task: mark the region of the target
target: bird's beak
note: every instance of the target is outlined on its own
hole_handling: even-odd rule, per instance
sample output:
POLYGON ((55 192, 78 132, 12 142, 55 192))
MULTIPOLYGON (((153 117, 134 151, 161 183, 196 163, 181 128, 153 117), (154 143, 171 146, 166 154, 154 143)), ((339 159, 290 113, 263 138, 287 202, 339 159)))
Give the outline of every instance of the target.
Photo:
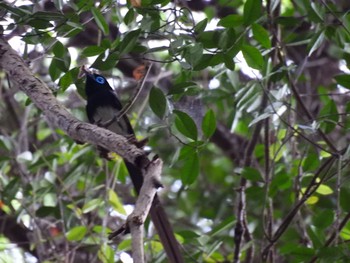
POLYGON ((82 77, 85 75, 87 77, 95 78, 94 77, 92 70, 91 70, 84 65, 80 68, 80 71, 79 76, 82 77))

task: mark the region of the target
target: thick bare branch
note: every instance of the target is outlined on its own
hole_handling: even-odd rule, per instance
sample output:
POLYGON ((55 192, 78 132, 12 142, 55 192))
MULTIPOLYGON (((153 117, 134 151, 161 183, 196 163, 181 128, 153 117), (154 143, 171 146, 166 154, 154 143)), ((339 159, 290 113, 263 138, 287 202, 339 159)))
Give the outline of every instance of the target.
POLYGON ((162 162, 160 158, 154 161, 147 167, 143 184, 133 212, 128 218, 128 223, 132 237, 132 244, 133 258, 134 262, 144 262, 143 241, 143 225, 146 219, 151 207, 152 203, 157 191, 157 189, 160 185, 160 177, 162 169, 162 162))
POLYGON ((105 129, 80 121, 71 115, 65 107, 59 103, 51 91, 44 82, 34 76, 27 65, 19 55, 11 47, 3 38, 0 38, 0 66, 9 76, 12 82, 20 88, 45 115, 48 121, 58 128, 62 129, 68 136, 77 141, 89 143, 101 146, 109 150, 117 153, 130 162, 140 165, 145 165, 149 162, 147 158, 139 158, 145 156, 143 151, 135 146, 129 143, 126 138, 105 129), (145 163, 139 163, 140 160, 145 163))

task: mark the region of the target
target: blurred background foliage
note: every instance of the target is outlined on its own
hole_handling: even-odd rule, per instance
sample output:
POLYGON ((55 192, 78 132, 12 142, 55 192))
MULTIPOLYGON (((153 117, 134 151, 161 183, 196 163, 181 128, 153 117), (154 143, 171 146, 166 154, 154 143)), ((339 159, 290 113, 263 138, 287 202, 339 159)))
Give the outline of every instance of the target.
MULTIPOLYGON (((160 194, 188 262, 345 262, 350 256, 348 242, 350 238, 350 209, 348 131, 350 124, 348 117, 350 78, 347 74, 350 61, 350 2, 346 0, 320 1, 296 0, 210 0, 188 1, 178 0, 102 1, 82 0, 0 1, 0 28, 3 36, 23 57, 37 77, 45 81, 62 103, 80 120, 85 120, 84 80, 79 77, 79 67, 89 65, 104 74, 125 104, 130 100, 138 87, 143 87, 133 107, 128 113, 139 138, 149 137, 149 147, 164 160, 163 182, 165 187, 160 194)), ((110 162, 101 159, 94 146, 78 144, 47 122, 45 117, 4 73, 0 73, 0 220, 1 232, 0 259, 5 262, 130 262, 130 236, 111 242, 107 240, 108 232, 123 224, 136 199, 127 172, 120 158, 110 162)), ((149 262, 167 262, 152 225, 147 223, 146 253, 149 262)))

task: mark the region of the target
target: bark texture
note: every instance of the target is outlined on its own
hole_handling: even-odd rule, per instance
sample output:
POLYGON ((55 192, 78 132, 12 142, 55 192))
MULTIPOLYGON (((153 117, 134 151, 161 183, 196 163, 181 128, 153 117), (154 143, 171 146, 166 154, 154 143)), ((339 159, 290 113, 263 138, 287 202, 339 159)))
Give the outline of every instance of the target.
MULTIPOLYGON (((73 139, 80 142, 98 145, 118 154, 131 163, 136 163, 139 158, 144 156, 144 151, 129 143, 127 139, 103 128, 87 123, 81 121, 72 116, 68 110, 56 99, 52 92, 43 81, 35 77, 24 60, 20 57, 18 53, 14 51, 4 38, 0 38, 0 67, 8 74, 11 81, 30 98, 33 103, 41 110, 46 117, 48 121, 56 127, 62 130, 73 139)), ((147 165, 147 163, 137 163, 137 165, 147 165)), ((142 158, 143 161, 148 158, 142 158)))

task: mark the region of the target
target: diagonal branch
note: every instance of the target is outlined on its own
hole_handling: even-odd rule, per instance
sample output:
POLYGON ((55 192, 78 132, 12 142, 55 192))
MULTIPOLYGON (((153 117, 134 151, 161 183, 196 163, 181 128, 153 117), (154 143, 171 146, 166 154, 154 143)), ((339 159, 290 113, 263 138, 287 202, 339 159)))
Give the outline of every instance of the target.
POLYGON ((19 87, 44 114, 49 122, 58 128, 62 129, 65 133, 73 139, 80 142, 89 143, 103 147, 120 155, 128 161, 139 166, 145 167, 149 162, 143 151, 134 145, 130 144, 126 138, 100 127, 80 121, 71 115, 68 111, 55 97, 52 92, 43 81, 35 77, 23 60, 1 36, 0 39, 0 67, 6 72, 13 83, 19 87))

